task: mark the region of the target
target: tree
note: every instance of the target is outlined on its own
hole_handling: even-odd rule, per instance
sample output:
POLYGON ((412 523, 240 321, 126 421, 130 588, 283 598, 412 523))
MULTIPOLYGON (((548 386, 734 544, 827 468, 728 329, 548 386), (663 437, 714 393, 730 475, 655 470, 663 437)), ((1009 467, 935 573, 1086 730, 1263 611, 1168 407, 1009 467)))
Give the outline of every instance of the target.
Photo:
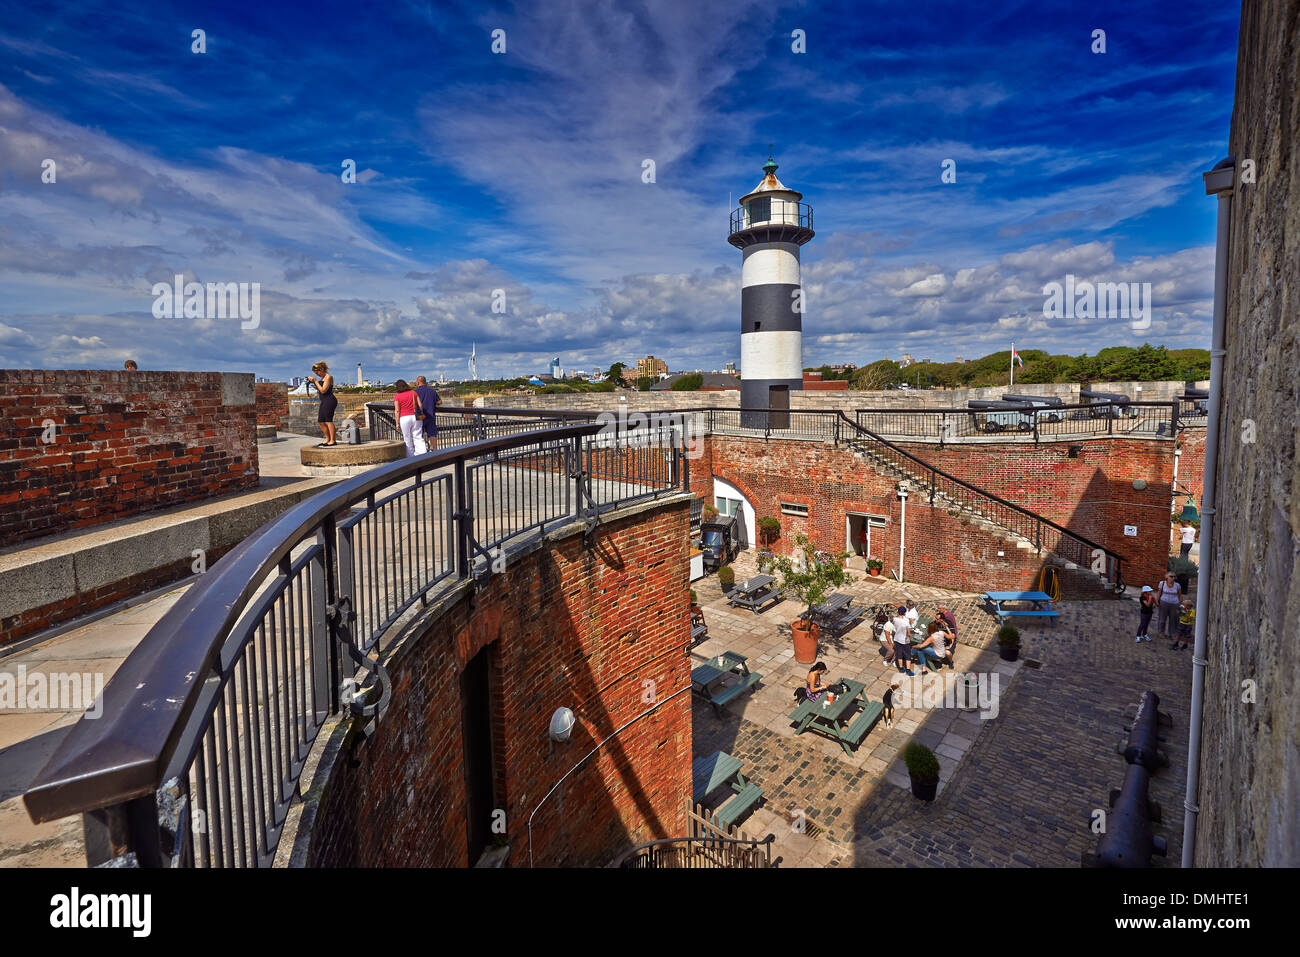
POLYGON ((676 391, 697 391, 703 383, 703 376, 697 372, 692 374, 682 375, 672 383, 671 390, 676 391))
POLYGON ((607 379, 617 387, 626 387, 627 384, 623 375, 625 368, 625 364, 621 362, 615 362, 610 367, 607 373, 607 379))
POLYGON ((636 388, 640 391, 647 391, 651 388, 655 381, 651 376, 641 376, 636 379, 636 388))
POLYGON ((881 390, 890 388, 902 381, 902 371, 897 363, 887 359, 874 362, 858 370, 855 375, 853 381, 854 388, 861 390, 881 390))

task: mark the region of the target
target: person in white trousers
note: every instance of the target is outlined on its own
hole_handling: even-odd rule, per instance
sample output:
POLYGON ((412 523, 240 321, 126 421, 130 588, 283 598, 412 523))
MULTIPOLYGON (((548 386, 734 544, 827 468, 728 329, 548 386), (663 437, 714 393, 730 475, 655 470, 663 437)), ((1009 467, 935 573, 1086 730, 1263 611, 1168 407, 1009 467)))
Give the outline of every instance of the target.
POLYGON ((418 416, 423 415, 423 409, 418 395, 405 380, 399 379, 395 384, 396 392, 394 399, 395 416, 406 446, 406 456, 411 456, 424 453, 428 450, 418 416))

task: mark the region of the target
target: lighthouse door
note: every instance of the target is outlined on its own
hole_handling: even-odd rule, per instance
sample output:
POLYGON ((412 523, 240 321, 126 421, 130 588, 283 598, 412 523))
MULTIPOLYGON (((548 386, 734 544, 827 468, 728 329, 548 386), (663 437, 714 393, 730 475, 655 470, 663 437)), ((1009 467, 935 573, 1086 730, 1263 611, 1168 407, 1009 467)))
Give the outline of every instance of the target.
POLYGON ((769 386, 769 428, 774 429, 789 429, 789 412, 790 404, 789 387, 785 385, 769 386))

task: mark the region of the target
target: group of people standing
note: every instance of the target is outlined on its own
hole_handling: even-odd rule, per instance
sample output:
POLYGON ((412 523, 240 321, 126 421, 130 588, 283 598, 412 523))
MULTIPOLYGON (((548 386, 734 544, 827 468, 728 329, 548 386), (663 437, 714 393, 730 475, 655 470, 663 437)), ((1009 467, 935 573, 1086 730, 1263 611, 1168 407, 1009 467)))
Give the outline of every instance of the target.
POLYGON ((930 665, 937 671, 945 664, 954 668, 953 652, 956 641, 957 626, 955 615, 943 605, 937 605, 935 618, 929 623, 923 635, 915 631, 919 615, 915 605, 899 605, 895 614, 881 613, 877 618, 878 637, 884 647, 886 665, 893 662, 899 672, 914 677, 913 664, 920 665, 922 675, 928 674, 930 665))
POLYGON ((1142 587, 1139 603, 1140 621, 1134 642, 1151 641, 1148 632, 1153 616, 1157 616, 1157 629, 1162 639, 1172 638, 1171 650, 1180 650, 1189 648, 1195 623, 1195 608, 1191 601, 1184 597, 1182 588, 1173 572, 1168 572, 1156 590, 1149 586, 1142 587))
MULTIPOLYGON (((407 456, 422 454, 437 447, 437 427, 436 412, 440 399, 436 391, 429 385, 426 377, 422 375, 416 378, 414 387, 401 378, 395 384, 394 409, 396 422, 405 442, 407 456)), ((328 447, 336 445, 337 441, 333 419, 337 409, 337 398, 334 393, 334 380, 323 360, 314 365, 309 380, 318 393, 320 400, 318 419, 325 441, 322 445, 328 447)))

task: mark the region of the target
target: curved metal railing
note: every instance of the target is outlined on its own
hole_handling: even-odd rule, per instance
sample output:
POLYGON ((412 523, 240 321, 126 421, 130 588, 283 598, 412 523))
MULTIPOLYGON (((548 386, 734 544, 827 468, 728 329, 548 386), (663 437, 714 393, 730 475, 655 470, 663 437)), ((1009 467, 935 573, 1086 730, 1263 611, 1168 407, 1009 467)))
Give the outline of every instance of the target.
POLYGON ((88 863, 129 860, 144 866, 266 866, 271 863, 309 751, 329 716, 344 713, 370 719, 387 705, 388 687, 381 660, 406 613, 460 580, 484 576, 495 554, 559 525, 580 521, 593 529, 603 511, 690 487, 681 435, 670 429, 612 429, 600 423, 582 423, 474 442, 381 466, 331 487, 264 525, 212 565, 153 627, 103 690, 102 718, 77 722, 23 797, 36 822, 84 814, 88 863))
POLYGON ((630 848, 609 864, 608 868, 639 869, 749 868, 770 868, 776 866, 771 851, 775 836, 770 833, 766 838, 759 840, 712 837, 687 837, 663 839, 644 843, 630 848))

